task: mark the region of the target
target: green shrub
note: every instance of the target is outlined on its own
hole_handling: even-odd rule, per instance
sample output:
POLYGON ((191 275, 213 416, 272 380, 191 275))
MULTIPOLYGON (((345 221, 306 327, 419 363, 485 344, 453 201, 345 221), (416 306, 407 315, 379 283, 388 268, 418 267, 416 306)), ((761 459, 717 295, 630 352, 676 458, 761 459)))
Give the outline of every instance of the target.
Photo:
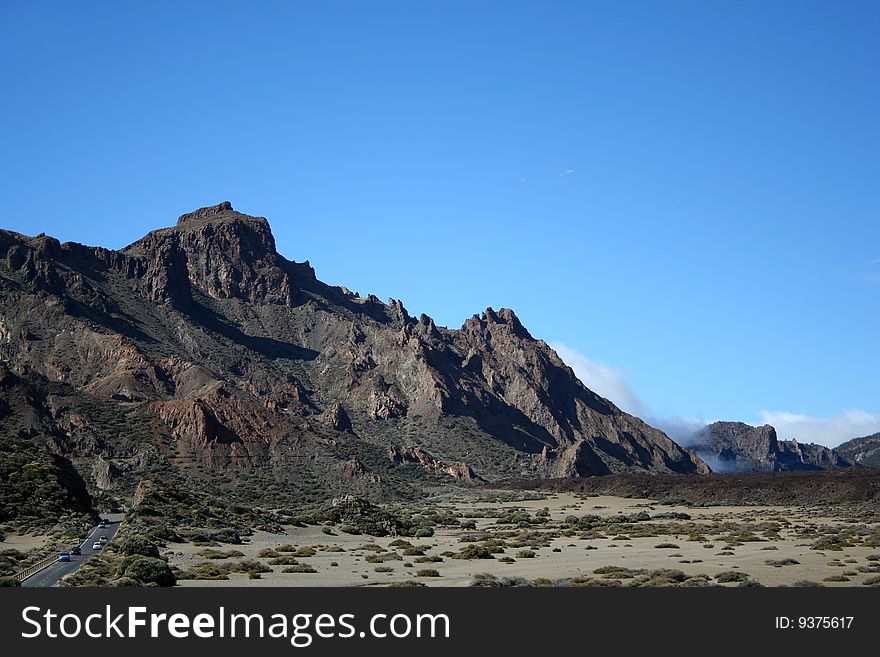
POLYGON ((464 547, 456 554, 452 555, 452 558, 459 559, 466 559, 470 560, 477 559, 493 559, 494 557, 486 546, 472 544, 464 547))
POLYGON ((121 576, 131 578, 145 584, 155 584, 165 587, 174 586, 176 579, 173 572, 166 562, 158 558, 142 556, 134 556, 130 562, 121 574, 121 576))
POLYGON ((138 580, 128 577, 122 577, 113 581, 113 587, 138 587, 143 586, 138 580))
POLYGON ((145 557, 156 558, 160 556, 158 547, 148 538, 144 536, 133 536, 122 541, 118 549, 121 554, 127 556, 134 556, 136 555, 145 557))

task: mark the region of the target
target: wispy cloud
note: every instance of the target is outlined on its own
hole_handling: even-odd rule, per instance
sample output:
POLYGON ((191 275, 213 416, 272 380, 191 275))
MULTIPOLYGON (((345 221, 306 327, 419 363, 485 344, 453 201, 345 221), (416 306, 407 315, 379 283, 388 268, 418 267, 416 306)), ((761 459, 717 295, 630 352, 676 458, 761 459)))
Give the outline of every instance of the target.
POLYGON ((641 418, 649 424, 663 431, 679 444, 686 447, 692 446, 700 442, 702 429, 709 423, 702 418, 663 417, 656 415, 634 390, 629 381, 628 375, 621 369, 590 358, 561 342, 551 344, 563 361, 570 366, 584 385, 601 396, 609 400, 624 411, 641 418))
MULTIPOLYGON (((706 440, 702 430, 710 423, 702 419, 690 418, 672 417, 660 418, 651 416, 650 418, 644 418, 648 423, 660 429, 679 444, 684 447, 691 447, 699 445, 706 440)), ((717 469, 713 466, 713 470, 717 469)))
MULTIPOLYGON (((663 431, 679 444, 686 447, 698 446, 702 440, 701 430, 708 424, 714 421, 701 418, 664 417, 656 415, 634 390, 625 371, 608 364, 592 359, 563 343, 557 342, 551 344, 563 361, 571 367, 579 379, 590 389, 609 400, 626 412, 637 416, 663 431)), ((802 443, 816 443, 830 447, 834 447, 850 439, 875 433, 880 431, 880 414, 858 409, 851 409, 830 417, 818 417, 783 411, 762 411, 758 413, 762 423, 774 426, 780 439, 788 440, 795 438, 802 443)))
POLYGON ((562 176, 568 176, 572 175, 577 172, 576 171, 575 169, 568 169, 559 174, 562 176))
POLYGON ((607 364, 591 359, 563 343, 558 342, 551 345, 563 361, 572 368, 577 376, 588 388, 609 400, 629 414, 642 415, 646 409, 644 404, 632 388, 625 372, 607 364))
POLYGON ((858 274, 861 279, 876 283, 880 283, 880 258, 873 258, 861 263, 858 274))
POLYGON ((834 447, 850 439, 872 434, 880 431, 880 414, 858 409, 851 409, 830 417, 818 417, 782 411, 761 411, 759 415, 764 423, 774 426, 780 439, 796 438, 799 442, 820 444, 830 447, 834 447))

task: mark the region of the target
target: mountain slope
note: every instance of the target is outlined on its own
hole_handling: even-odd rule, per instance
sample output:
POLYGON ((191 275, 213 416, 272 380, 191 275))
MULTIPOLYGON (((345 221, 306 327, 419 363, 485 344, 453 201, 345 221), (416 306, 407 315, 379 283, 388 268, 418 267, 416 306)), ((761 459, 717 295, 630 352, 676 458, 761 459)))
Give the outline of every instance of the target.
POLYGON ((21 420, 0 430, 48 444, 86 471, 93 486, 126 494, 144 472, 168 472, 242 495, 310 501, 331 493, 352 491, 369 495, 407 494, 456 479, 522 476, 582 476, 630 471, 704 473, 707 466, 663 434, 587 389, 546 343, 531 336, 511 310, 487 310, 455 331, 436 326, 429 317, 411 318, 400 301, 383 302, 319 282, 310 264, 292 262, 278 254, 267 220, 237 213, 228 202, 183 215, 174 227, 157 230, 119 252, 0 230, 0 357, 13 378, 1 398, 21 420), (416 447, 427 457, 409 459, 416 447))

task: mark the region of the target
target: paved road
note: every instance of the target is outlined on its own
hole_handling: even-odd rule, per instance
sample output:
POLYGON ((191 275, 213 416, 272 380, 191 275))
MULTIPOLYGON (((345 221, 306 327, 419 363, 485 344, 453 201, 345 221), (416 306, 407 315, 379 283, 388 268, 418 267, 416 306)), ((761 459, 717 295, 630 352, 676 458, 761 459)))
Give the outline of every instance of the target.
POLYGON ((55 586, 60 578, 76 571, 89 556, 101 551, 92 549, 92 545, 103 535, 112 540, 118 529, 124 514, 108 514, 104 516, 112 522, 106 528, 100 529, 96 527, 81 545, 82 555, 71 555, 71 562, 57 562, 36 573, 22 582, 22 587, 50 587, 55 586))

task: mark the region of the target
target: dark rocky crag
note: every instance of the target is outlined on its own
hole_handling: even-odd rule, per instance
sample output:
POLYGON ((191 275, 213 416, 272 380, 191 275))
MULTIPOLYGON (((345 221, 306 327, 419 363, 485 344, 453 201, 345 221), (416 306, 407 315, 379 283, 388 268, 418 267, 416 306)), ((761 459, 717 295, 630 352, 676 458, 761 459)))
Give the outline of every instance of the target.
POLYGON ((775 428, 769 425, 756 427, 740 422, 716 422, 705 427, 697 437, 697 444, 694 449, 698 455, 712 465, 713 469, 721 471, 754 472, 773 472, 819 470, 850 466, 850 462, 835 450, 816 444, 803 444, 794 439, 789 441, 778 440, 775 428))
POLYGON ((509 308, 475 315, 456 331, 436 326, 430 317, 411 318, 400 301, 366 297, 320 282, 308 262, 291 262, 278 253, 267 220, 238 213, 226 202, 181 216, 175 227, 157 230, 119 252, 0 230, 0 414, 4 415, 0 438, 32 441, 73 462, 93 489, 127 497, 145 473, 173 474, 240 498, 315 502, 332 493, 353 492, 375 497, 411 495, 429 486, 524 476, 578 477, 623 472, 707 472, 706 465, 661 432, 588 390, 545 342, 533 338, 509 308))

